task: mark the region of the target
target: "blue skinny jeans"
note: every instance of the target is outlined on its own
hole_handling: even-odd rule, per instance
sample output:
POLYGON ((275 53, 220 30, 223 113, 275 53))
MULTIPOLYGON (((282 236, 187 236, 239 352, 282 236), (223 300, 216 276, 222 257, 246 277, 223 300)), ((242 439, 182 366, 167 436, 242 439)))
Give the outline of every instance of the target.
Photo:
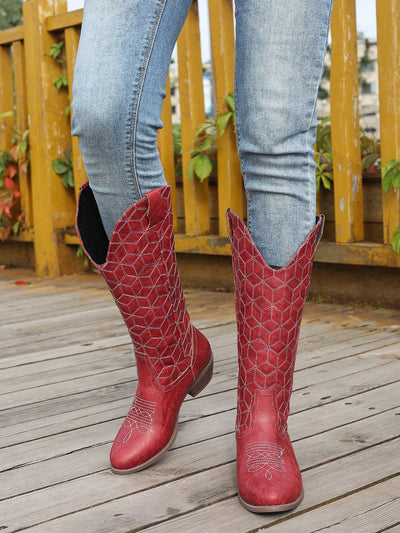
MULTIPOLYGON (((237 142, 248 205, 248 227, 256 245, 268 264, 281 268, 289 261, 315 223, 315 168, 313 147, 315 140, 317 120, 316 106, 318 89, 322 73, 333 0, 235 0, 236 34, 235 94, 237 142)), ((147 192, 166 183, 157 148, 157 130, 162 127, 161 115, 166 79, 173 48, 186 18, 192 0, 86 0, 73 85, 73 109, 72 134, 78 136, 85 166, 106 232, 110 236, 114 226, 125 210, 147 192)))

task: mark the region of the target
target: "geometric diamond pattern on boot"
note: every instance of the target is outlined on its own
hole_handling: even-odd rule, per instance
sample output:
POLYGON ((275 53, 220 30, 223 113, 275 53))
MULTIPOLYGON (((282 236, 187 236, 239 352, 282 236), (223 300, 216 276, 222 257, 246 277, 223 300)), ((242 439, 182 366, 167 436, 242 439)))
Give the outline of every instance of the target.
POLYGON ((212 374, 212 355, 210 345, 203 335, 192 325, 187 311, 176 261, 170 191, 168 186, 153 190, 126 210, 115 226, 109 242, 106 236, 92 191, 87 183, 81 189, 78 201, 76 225, 84 249, 102 274, 126 324, 133 344, 137 364, 138 386, 132 406, 114 442, 111 452, 111 462, 114 473, 125 473, 139 470, 150 465, 169 449, 175 439, 180 406, 186 394, 196 395, 208 384, 212 374))
MULTIPOLYGON (((315 251, 323 230, 323 216, 317 217, 317 223, 288 264, 281 269, 273 269, 265 261, 256 247, 244 222, 233 211, 228 211, 235 287, 235 300, 238 334, 238 394, 236 428, 238 485, 240 501, 248 509, 255 512, 273 512, 291 509, 300 503, 303 493, 300 473, 287 430, 287 426, 293 382, 295 360, 304 305, 307 296, 315 251), (264 450, 279 450, 279 456, 270 454, 266 457, 275 457, 275 468, 267 468, 267 477, 263 468, 248 468, 249 451, 260 451, 260 443, 264 443, 264 450)), ((252 456, 256 464, 262 464, 263 454, 252 456)))

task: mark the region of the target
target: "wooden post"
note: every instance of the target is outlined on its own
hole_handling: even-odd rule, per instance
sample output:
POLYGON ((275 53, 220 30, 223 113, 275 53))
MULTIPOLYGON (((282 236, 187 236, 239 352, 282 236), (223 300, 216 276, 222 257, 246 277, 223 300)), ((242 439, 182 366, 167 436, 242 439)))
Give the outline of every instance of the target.
MULTIPOLYGON (((228 93, 234 91, 234 66, 235 56, 234 51, 235 45, 234 36, 232 0, 209 0, 208 4, 209 8, 213 66, 213 73, 217 105, 217 110, 222 111, 225 105, 225 98, 228 93)), ((218 137, 218 202, 219 224, 219 236, 228 236, 225 218, 226 209, 230 207, 234 212, 243 218, 243 190, 240 164, 237 152, 235 132, 231 121, 224 135, 218 137)))
MULTIPOLYGON (((67 72, 69 96, 71 103, 73 98, 72 91, 73 76, 80 35, 80 27, 70 27, 65 29, 65 48, 67 68, 67 72)), ((75 191, 75 196, 78 196, 80 186, 87 180, 87 177, 82 158, 81 152, 79 148, 79 140, 75 135, 72 139, 72 147, 73 167, 75 191)))
POLYGON ((208 185, 207 181, 201 182, 195 177, 191 180, 187 177, 186 167, 190 159, 189 153, 193 146, 193 136, 197 129, 205 120, 202 64, 201 59, 198 9, 197 0, 192 5, 178 41, 179 90, 181 115, 183 183, 184 188, 185 223, 186 235, 192 236, 208 234, 210 230, 209 201, 208 185))
MULTIPOLYGON (((7 45, 0 46, 0 71, 1 75, 0 94, 0 114, 14 111, 13 94, 13 79, 12 72, 11 47, 7 45)), ((4 119, 0 119, 0 149, 9 149, 11 145, 13 130, 15 126, 15 121, 13 116, 4 119)))
POLYGON ((335 0, 333 9, 331 26, 332 32, 331 108, 332 146, 333 158, 336 238, 336 242, 343 243, 361 241, 364 237, 362 183, 360 145, 358 97, 358 75, 357 36, 355 10, 355 0, 335 0))
MULTIPOLYGON (((17 130, 19 135, 23 134, 29 127, 28 118, 26 80, 25 57, 24 52, 24 45, 22 41, 17 41, 13 43, 14 76, 16 108, 16 122, 17 130)), ((23 215, 24 229, 32 228, 33 224, 32 198, 31 191, 30 176, 21 169, 19 173, 19 184, 21 195, 21 210, 23 215)))
MULTIPOLYGON (((400 6, 398 0, 380 0, 376 3, 377 17, 377 36, 379 80, 380 121, 381 141, 381 155, 382 167, 391 159, 400 159, 400 77, 399 73, 400 63, 400 6)), ((400 223, 400 189, 395 192, 392 188, 389 194, 383 193, 383 234, 385 243, 391 244, 393 233, 400 223)))
POLYGON ((33 208, 35 233, 35 257, 37 274, 44 276, 56 276, 76 270, 79 264, 75 250, 66 246, 63 237, 63 229, 74 224, 75 198, 64 187, 60 178, 52 169, 52 159, 62 156, 63 151, 70 141, 70 129, 69 120, 65 113, 65 94, 58 93, 52 81, 60 75, 59 66, 50 55, 51 44, 58 42, 56 36, 47 31, 45 23, 48 16, 54 15, 66 10, 66 0, 26 0, 23 5, 23 11, 25 30, 25 47, 28 96, 28 106, 30 117, 30 136, 33 208))
POLYGON ((166 86, 166 97, 164 100, 161 118, 164 127, 159 131, 158 140, 158 146, 166 180, 171 188, 171 200, 175 232, 178 228, 177 208, 175 173, 174 150, 174 146, 172 120, 172 113, 170 91, 170 80, 168 75, 166 86))

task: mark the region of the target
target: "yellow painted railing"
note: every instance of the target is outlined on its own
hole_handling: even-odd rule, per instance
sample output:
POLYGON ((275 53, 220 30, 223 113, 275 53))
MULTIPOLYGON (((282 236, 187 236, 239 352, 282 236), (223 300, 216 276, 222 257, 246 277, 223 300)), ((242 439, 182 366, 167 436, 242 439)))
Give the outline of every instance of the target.
MULTIPOLYGON (((41 275, 57 275, 75 271, 81 267, 76 256, 77 237, 74 232, 75 196, 86 177, 77 141, 70 136, 70 119, 65 113, 66 97, 55 89, 53 82, 63 69, 68 78, 71 91, 74 64, 79 40, 82 10, 66 13, 66 0, 26 0, 23 5, 24 25, 0 32, 0 114, 15 108, 17 130, 24 131, 29 125, 31 160, 29 175, 20 175, 21 204, 24 217, 24 229, 12 241, 33 242, 37 272, 41 275), (66 190, 52 168, 52 159, 60 157, 68 143, 72 143, 75 195, 66 190), (61 66, 49 55, 51 44, 65 41, 66 62, 61 66)), ((333 237, 322 242, 316 259, 323 262, 389 266, 400 266, 390 244, 393 232, 400 223, 400 193, 382 194, 382 235, 381 242, 364 241, 365 211, 363 204, 363 182, 361 174, 358 103, 357 38, 355 19, 355 0, 335 0, 332 22, 331 116, 334 170, 333 237)), ((245 210, 243 190, 233 128, 218 139, 218 184, 190 180, 184 171, 182 182, 176 183, 174 162, 171 104, 168 89, 162 116, 164 127, 159 136, 159 147, 167 181, 172 186, 177 252, 230 255, 224 213, 228 206, 243 216, 245 210)), ((376 5, 378 38, 382 164, 391 159, 400 157, 400 8, 396 0, 379 0, 376 5)), ((198 9, 195 0, 178 42, 178 58, 183 170, 186 166, 193 143, 193 134, 205 117, 203 92, 198 9)), ((234 33, 232 0, 209 0, 210 26, 214 84, 217 107, 221 110, 225 95, 233 89, 234 53, 234 33)), ((9 147, 11 142, 10 129, 2 124, 0 128, 0 150, 9 147)))

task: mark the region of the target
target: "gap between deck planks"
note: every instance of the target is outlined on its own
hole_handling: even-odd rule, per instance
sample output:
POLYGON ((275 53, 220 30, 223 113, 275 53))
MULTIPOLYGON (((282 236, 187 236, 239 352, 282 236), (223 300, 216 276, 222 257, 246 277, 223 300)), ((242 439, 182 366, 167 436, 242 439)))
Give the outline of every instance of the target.
POLYGON ((4 389, 0 389, 0 412, 3 428, 0 433, 1 477, 0 528, 7 532, 25 529, 34 532, 69 532, 74 529, 107 533, 137 530, 175 532, 216 531, 245 532, 264 527, 284 527, 308 532, 320 528, 337 528, 331 531, 353 531, 360 522, 369 527, 396 528, 395 512, 400 502, 389 495, 399 481, 397 452, 400 419, 396 391, 398 386, 399 312, 387 310, 362 310, 323 304, 306 304, 289 427, 304 475, 307 496, 299 509, 282 515, 251 515, 238 504, 235 489, 233 428, 235 415, 236 356, 233 295, 188 291, 186 300, 193 319, 210 338, 217 358, 215 378, 199 398, 183 402, 180 431, 173 449, 158 463, 146 471, 122 478, 112 475, 108 468, 108 452, 112 438, 128 408, 135 385, 135 374, 129 341, 117 313, 110 308, 110 297, 99 281, 90 278, 87 283, 71 279, 41 282, 23 287, 0 281, 0 302, 7 302, 9 327, 0 327, 0 342, 7 342, 7 350, 1 352, 0 363, 4 369, 4 389), (10 304, 12 295, 23 319, 10 304), (386 512, 380 514, 377 500, 386 512), (28 351, 23 339, 30 339, 28 351))

